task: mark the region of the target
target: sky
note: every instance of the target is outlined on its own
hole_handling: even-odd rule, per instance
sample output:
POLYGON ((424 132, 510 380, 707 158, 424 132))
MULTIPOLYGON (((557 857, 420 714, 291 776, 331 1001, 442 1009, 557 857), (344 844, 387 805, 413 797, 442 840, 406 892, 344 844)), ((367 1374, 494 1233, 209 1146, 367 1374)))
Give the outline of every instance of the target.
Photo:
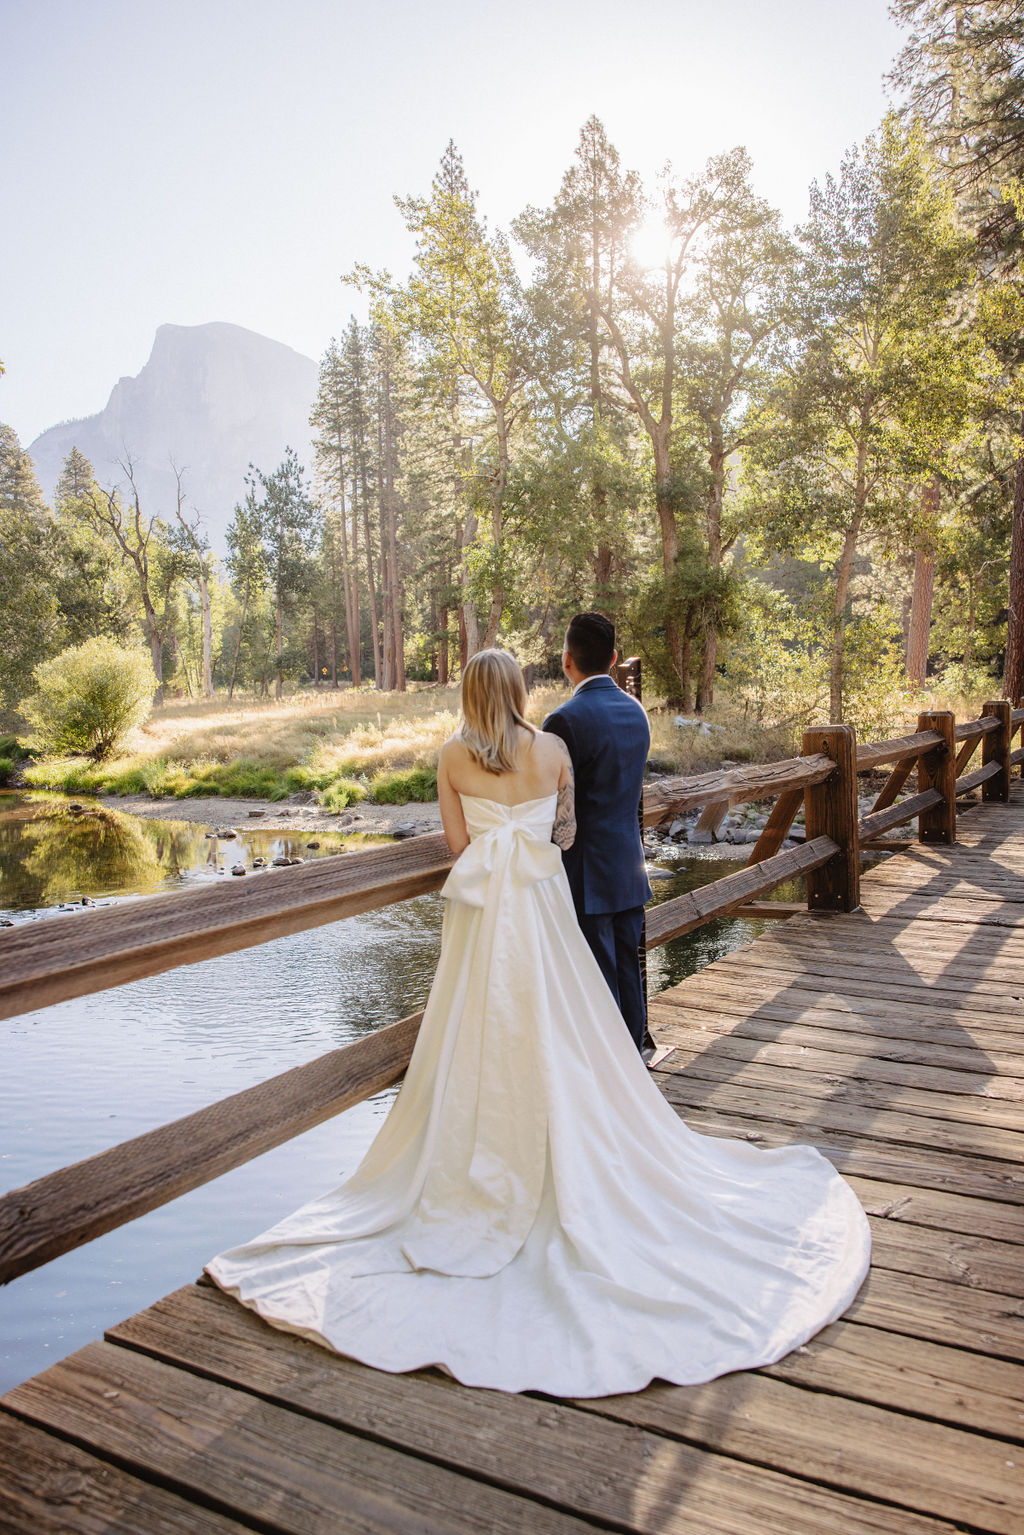
POLYGON ((875 129, 887 105, 883 78, 902 42, 881 0, 481 0, 0 0, 0 177, 6 218, 0 248, 0 420, 14 427, 25 447, 49 425, 102 410, 116 380, 143 368, 158 325, 227 321, 258 331, 316 359, 361 301, 339 278, 358 261, 405 276, 412 248, 392 197, 427 193, 446 143, 455 140, 488 223, 503 228, 527 205, 548 205, 571 161, 581 125, 596 112, 627 166, 652 179, 668 159, 681 176, 699 169, 708 156, 744 143, 753 157, 756 188, 793 223, 805 216, 809 183, 837 169, 844 151, 875 129))

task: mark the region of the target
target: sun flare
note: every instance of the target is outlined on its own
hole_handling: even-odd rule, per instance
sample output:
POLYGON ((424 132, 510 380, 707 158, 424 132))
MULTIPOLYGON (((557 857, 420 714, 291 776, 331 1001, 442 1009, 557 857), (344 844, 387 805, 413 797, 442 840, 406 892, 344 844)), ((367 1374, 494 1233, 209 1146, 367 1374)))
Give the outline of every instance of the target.
POLYGON ((671 236, 663 218, 653 213, 647 217, 630 238, 630 251, 635 261, 646 270, 665 266, 669 258, 671 246, 671 236))

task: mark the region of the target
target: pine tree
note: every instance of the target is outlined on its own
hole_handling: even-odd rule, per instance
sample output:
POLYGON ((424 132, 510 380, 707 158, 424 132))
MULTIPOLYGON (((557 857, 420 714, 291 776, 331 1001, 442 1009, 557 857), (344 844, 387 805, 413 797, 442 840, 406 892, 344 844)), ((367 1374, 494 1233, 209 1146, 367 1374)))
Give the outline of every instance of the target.
POLYGON ((845 158, 840 177, 812 190, 811 218, 803 230, 804 264, 799 364, 780 391, 774 432, 764 434, 758 456, 763 474, 752 473, 755 501, 774 547, 819 558, 828 571, 826 635, 830 661, 831 719, 843 719, 846 641, 853 569, 864 540, 906 542, 917 517, 913 488, 947 467, 950 445, 960 440, 976 404, 975 385, 980 366, 976 336, 947 325, 950 301, 966 278, 967 245, 955 219, 950 195, 926 153, 919 131, 903 132, 891 117, 878 135, 845 158))

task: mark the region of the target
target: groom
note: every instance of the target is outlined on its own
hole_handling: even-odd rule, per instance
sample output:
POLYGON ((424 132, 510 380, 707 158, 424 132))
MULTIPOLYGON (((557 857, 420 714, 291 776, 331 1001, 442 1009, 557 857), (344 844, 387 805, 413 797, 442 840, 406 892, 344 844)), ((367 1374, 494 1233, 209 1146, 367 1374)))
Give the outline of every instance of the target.
POLYGON ((573 696, 544 721, 543 729, 559 736, 568 749, 575 775, 576 841, 562 856, 580 926, 641 1054, 647 1044, 646 1006, 638 957, 644 904, 651 897, 637 815, 650 739, 649 721, 642 706, 618 687, 609 674, 616 659, 614 626, 598 612, 575 615, 566 631, 563 670, 574 687, 573 696))

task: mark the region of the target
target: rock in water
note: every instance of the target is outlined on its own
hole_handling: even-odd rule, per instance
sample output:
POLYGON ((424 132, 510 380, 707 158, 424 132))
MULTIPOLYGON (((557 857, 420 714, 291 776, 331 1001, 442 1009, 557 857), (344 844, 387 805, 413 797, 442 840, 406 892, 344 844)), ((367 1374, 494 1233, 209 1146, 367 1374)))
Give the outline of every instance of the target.
POLYGON ((244 865, 236 865, 231 868, 231 874, 234 876, 242 876, 246 875, 247 871, 244 865))

